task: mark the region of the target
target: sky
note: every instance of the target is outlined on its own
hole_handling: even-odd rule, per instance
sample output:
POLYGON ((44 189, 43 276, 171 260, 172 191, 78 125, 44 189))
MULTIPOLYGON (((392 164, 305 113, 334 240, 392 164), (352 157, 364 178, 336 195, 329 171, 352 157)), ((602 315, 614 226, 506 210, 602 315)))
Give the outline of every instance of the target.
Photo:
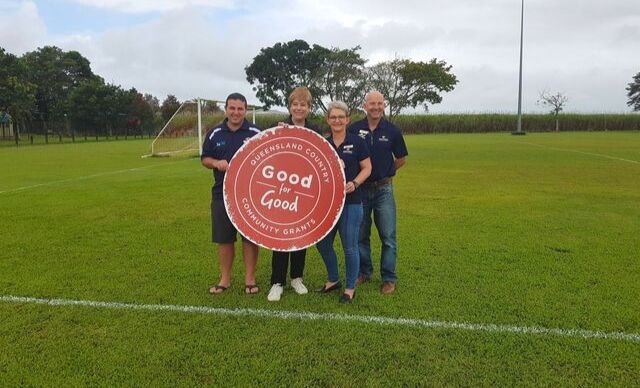
MULTIPOLYGON (((516 112, 517 105, 521 2, 517 0, 453 0, 448 2, 428 0, 237 0, 58 0, 40 1, 0 0, 0 47, 13 54, 20 55, 46 45, 55 45, 66 51, 75 49, 90 60, 93 71, 111 83, 154 95, 162 101, 167 94, 174 94, 181 100, 200 97, 219 100, 236 91, 246 95, 250 103, 259 104, 243 70, 263 48, 298 38, 327 47, 350 48, 360 45, 360 53, 369 65, 396 58, 425 61, 435 58, 446 61, 459 81, 454 91, 444 94, 442 103, 428 107, 430 112, 458 113, 477 112, 516 112)), ((523 112, 541 112, 548 109, 537 103, 542 92, 561 93, 568 97, 566 112, 629 112, 625 87, 640 70, 640 0, 524 0, 523 112)))

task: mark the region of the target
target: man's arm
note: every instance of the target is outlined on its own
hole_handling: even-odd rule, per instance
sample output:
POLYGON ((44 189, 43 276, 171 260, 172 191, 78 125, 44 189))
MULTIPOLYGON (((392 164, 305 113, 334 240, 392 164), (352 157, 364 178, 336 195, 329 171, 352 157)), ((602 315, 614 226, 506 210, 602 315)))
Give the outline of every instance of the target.
POLYGON ((394 160, 394 166, 396 171, 406 164, 406 157, 401 157, 403 158, 398 158, 394 160))
POLYGON ((209 169, 215 169, 224 172, 226 172, 228 167, 228 163, 227 161, 223 159, 221 160, 215 159, 211 157, 205 157, 201 159, 201 164, 205 167, 209 169))

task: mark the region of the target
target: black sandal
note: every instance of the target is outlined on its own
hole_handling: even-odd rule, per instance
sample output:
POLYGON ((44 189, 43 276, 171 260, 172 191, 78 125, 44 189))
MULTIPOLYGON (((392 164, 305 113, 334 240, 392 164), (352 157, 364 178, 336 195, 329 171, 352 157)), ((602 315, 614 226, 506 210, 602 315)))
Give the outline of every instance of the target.
POLYGON ((317 292, 322 293, 328 293, 332 291, 340 289, 342 286, 340 281, 339 281, 328 287, 325 286, 327 285, 323 285, 323 287, 317 290, 317 292))

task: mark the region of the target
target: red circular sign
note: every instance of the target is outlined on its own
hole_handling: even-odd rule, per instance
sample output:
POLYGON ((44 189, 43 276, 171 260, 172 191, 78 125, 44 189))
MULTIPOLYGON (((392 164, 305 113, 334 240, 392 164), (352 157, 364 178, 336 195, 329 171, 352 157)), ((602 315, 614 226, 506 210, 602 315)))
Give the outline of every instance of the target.
POLYGON ((293 251, 311 246, 327 235, 337 222, 344 206, 345 194, 345 176, 338 156, 333 148, 322 136, 305 128, 290 126, 281 126, 266 130, 248 140, 233 157, 224 178, 224 202, 230 219, 240 233, 253 242, 268 249, 282 251, 293 251))

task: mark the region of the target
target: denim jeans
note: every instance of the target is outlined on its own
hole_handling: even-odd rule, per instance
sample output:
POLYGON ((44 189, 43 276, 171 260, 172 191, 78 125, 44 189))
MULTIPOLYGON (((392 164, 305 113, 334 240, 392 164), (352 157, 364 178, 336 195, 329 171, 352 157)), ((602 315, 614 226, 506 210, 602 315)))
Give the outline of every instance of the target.
POLYGON ((355 288, 359 270, 359 258, 358 239, 360 226, 362 221, 363 211, 362 204, 345 204, 344 208, 337 224, 330 232, 329 234, 316 244, 317 249, 322 257, 327 269, 328 279, 331 282, 336 282, 340 280, 336 253, 334 249, 334 242, 336 233, 339 232, 344 252, 346 271, 346 288, 351 289, 355 288))
POLYGON ((363 185, 363 221, 361 225, 359 241, 360 261, 360 274, 368 278, 372 277, 373 269, 371 254, 370 238, 372 222, 371 215, 373 212, 373 218, 382 244, 381 251, 381 261, 380 268, 381 278, 383 282, 396 282, 397 278, 396 271, 397 248, 396 235, 396 207, 393 192, 393 185, 390 183, 377 188, 365 188, 363 185))

